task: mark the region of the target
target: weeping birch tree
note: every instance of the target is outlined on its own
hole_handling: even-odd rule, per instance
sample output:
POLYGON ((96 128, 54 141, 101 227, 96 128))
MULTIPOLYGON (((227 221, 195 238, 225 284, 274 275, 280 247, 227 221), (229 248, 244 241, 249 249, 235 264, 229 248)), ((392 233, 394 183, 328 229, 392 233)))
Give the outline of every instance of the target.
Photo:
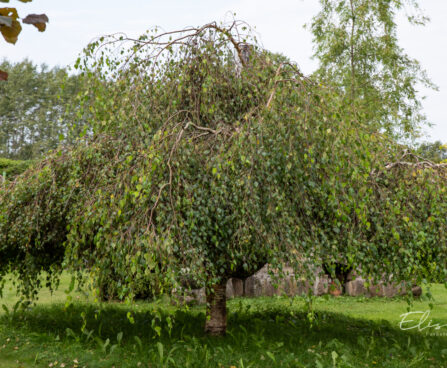
POLYGON ((74 146, 61 148, 7 185, 0 193, 0 277, 11 271, 18 276, 20 292, 28 296, 36 295, 44 270, 49 286, 55 283, 63 269, 69 269, 82 278, 86 270, 101 284, 106 280, 116 282, 119 298, 132 298, 142 285, 156 296, 186 285, 205 286, 207 299, 205 331, 213 335, 224 335, 227 326, 225 287, 228 278, 249 276, 268 263, 282 276, 282 267, 286 263, 295 269, 297 277, 313 277, 315 268, 323 264, 361 264, 364 276, 377 278, 393 275, 393 280, 433 281, 446 276, 447 245, 446 240, 447 204, 442 200, 446 181, 445 166, 418 161, 416 156, 401 153, 402 147, 370 130, 345 104, 343 95, 304 76, 294 63, 260 48, 246 24, 237 21, 224 25, 213 23, 171 32, 150 32, 135 40, 119 35, 100 39, 89 46, 76 65, 85 75, 86 91, 80 96, 78 105, 89 112, 89 129, 74 146))

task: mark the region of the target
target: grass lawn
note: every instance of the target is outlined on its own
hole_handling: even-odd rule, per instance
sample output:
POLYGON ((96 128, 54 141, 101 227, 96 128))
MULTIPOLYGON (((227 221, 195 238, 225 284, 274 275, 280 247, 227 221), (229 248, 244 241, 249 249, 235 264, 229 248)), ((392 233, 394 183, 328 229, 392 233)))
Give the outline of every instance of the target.
MULTIPOLYGON (((154 303, 137 303, 131 306, 118 303, 96 303, 81 293, 71 292, 73 303, 67 303, 67 293, 70 277, 64 274, 58 290, 52 294, 42 290, 38 304, 25 310, 12 310, 16 301, 15 292, 8 283, 0 303, 6 307, 0 311, 0 368, 37 367, 212 367, 381 367, 447 367, 447 327, 402 331, 399 327, 400 315, 407 312, 408 303, 402 298, 391 299, 354 297, 318 297, 313 305, 317 318, 311 327, 303 298, 289 298, 283 297, 229 300, 228 333, 225 338, 210 338, 203 335, 204 308, 176 309, 165 300, 154 303)), ((433 324, 447 325, 447 290, 441 285, 432 285, 434 299, 431 315, 421 327, 426 327, 431 319, 433 324)), ((423 299, 412 304, 411 311, 424 311, 429 309, 429 301, 423 299)), ((419 320, 419 316, 407 319, 419 320)))

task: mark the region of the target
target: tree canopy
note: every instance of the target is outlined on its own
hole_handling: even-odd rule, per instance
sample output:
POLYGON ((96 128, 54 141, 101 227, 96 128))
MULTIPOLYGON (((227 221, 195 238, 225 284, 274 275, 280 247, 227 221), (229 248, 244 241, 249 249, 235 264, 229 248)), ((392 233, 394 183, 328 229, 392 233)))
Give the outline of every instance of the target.
POLYGON ((413 138, 419 135, 421 126, 428 123, 422 111, 421 98, 418 94, 420 86, 431 88, 437 88, 430 80, 418 61, 412 58, 399 46, 397 35, 396 15, 406 7, 408 20, 415 25, 424 25, 429 20, 419 9, 417 0, 379 0, 375 1, 365 0, 320 0, 321 10, 312 20, 310 27, 314 43, 314 58, 318 59, 319 65, 316 75, 326 83, 339 87, 345 95, 346 101, 359 118, 372 128, 397 138, 413 138))
POLYGON ((324 262, 362 265, 361 272, 370 277, 393 276, 393 280, 436 280, 446 276, 446 203, 442 201, 446 178, 444 166, 423 162, 378 132, 371 132, 370 126, 353 114, 341 93, 303 75, 294 63, 259 47, 248 26, 239 21, 228 25, 209 24, 166 33, 155 30, 134 40, 118 36, 100 39, 89 46, 77 65, 84 73, 87 91, 80 96, 79 105, 89 113, 89 128, 75 146, 61 148, 19 177, 0 193, 0 273, 12 271, 20 276, 22 292, 31 296, 41 284, 39 274, 45 269, 50 285, 64 267, 81 271, 87 269, 100 280, 115 280, 121 298, 132 297, 142 284, 156 295, 185 284, 206 286, 208 304, 206 330, 213 334, 225 333, 225 282, 230 277, 244 277, 252 274, 268 262, 280 271, 285 262, 305 275, 324 262))

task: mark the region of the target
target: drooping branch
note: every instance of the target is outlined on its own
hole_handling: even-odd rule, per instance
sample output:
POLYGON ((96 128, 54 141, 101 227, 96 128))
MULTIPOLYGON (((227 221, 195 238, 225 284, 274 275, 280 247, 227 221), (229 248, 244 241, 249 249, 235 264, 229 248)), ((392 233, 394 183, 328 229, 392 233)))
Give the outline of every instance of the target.
POLYGON ((125 42, 132 42, 137 46, 124 64, 127 65, 141 49, 150 47, 152 51, 148 58, 156 59, 165 51, 170 49, 171 47, 181 45, 191 47, 196 47, 198 38, 202 37, 205 32, 212 30, 225 36, 234 48, 238 56, 239 61, 243 67, 247 67, 247 59, 244 50, 244 46, 249 33, 242 35, 238 32, 242 26, 249 31, 250 27, 245 22, 234 20, 230 25, 225 24, 219 25, 215 22, 208 23, 200 27, 189 27, 179 30, 165 32, 159 33, 152 37, 148 40, 143 38, 136 39, 121 33, 108 36, 109 40, 103 43, 96 49, 96 53, 106 46, 113 44, 125 42))
POLYGON ((404 167, 420 169, 430 168, 431 169, 447 169, 447 163, 435 163, 431 161, 417 155, 409 150, 405 150, 402 155, 398 161, 389 163, 385 165, 385 169, 389 170, 397 167, 404 167))

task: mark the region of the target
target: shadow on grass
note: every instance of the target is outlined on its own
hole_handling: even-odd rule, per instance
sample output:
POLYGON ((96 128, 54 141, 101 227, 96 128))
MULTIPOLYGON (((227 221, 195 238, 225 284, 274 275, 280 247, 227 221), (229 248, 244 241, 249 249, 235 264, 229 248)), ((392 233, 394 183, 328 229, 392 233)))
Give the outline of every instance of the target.
POLYGON ((94 304, 73 304, 66 308, 62 305, 37 306, 30 310, 17 312, 13 317, 1 316, 0 323, 7 325, 13 330, 25 331, 30 334, 39 334, 48 343, 55 341, 74 341, 84 347, 97 350, 99 354, 112 353, 111 346, 117 345, 122 356, 131 355, 136 359, 160 360, 160 366, 217 366, 221 364, 258 367, 262 366, 319 367, 333 366, 346 367, 376 366, 387 367, 441 367, 440 362, 447 361, 447 338, 433 337, 401 330, 386 321, 376 322, 352 318, 342 314, 327 312, 316 313, 316 322, 311 326, 306 312, 280 305, 268 305, 262 308, 251 308, 245 303, 238 306, 234 303, 229 311, 227 336, 220 338, 211 338, 204 335, 203 330, 205 319, 204 309, 196 307, 189 310, 177 309, 164 305, 148 305, 137 308, 119 304, 98 305, 94 304), (167 356, 171 358, 171 363, 167 364, 167 356))

